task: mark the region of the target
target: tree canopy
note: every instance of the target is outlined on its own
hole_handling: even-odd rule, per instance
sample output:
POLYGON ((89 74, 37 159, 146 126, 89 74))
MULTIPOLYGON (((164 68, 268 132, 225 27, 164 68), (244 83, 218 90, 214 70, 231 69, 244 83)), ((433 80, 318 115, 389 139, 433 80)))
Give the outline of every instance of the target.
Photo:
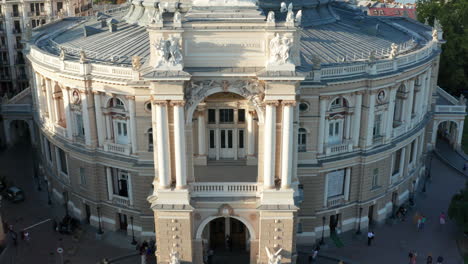
POLYGON ((450 219, 454 220, 464 233, 468 233, 468 181, 464 189, 459 192, 459 193, 454 195, 449 206, 448 215, 450 219))
POLYGON ((458 95, 463 92, 468 93, 468 0, 418 0, 416 5, 417 9, 417 17, 419 21, 424 23, 427 19, 430 25, 434 26, 434 19, 437 18, 441 23, 443 30, 443 35, 447 43, 442 46, 442 51, 439 70, 439 79, 438 83, 440 87, 455 95, 458 95))

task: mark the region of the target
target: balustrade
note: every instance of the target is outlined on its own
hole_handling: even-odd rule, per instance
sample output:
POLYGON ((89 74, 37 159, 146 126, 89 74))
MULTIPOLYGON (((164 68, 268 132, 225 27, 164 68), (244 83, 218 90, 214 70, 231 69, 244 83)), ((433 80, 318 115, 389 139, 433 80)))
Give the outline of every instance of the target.
POLYGON ((258 196, 259 188, 258 183, 245 183, 239 182, 235 183, 217 182, 197 182, 190 184, 191 192, 191 197, 215 197, 213 196, 222 197, 230 197, 239 196, 237 197, 246 196, 258 196))
POLYGON ((120 196, 116 195, 112 195, 112 203, 116 204, 116 205, 129 207, 130 205, 130 199, 127 197, 120 196))
POLYGON ((331 155, 348 152, 352 151, 353 144, 351 140, 345 140, 341 143, 335 144, 328 144, 326 147, 326 155, 331 155))
POLYGON ((329 208, 339 206, 343 204, 344 202, 344 195, 338 195, 340 196, 329 197, 327 200, 327 207, 329 208))
POLYGON ((130 149, 131 149, 129 144, 125 145, 115 143, 111 142, 106 142, 104 145, 104 150, 109 152, 118 153, 116 154, 130 155, 130 149))

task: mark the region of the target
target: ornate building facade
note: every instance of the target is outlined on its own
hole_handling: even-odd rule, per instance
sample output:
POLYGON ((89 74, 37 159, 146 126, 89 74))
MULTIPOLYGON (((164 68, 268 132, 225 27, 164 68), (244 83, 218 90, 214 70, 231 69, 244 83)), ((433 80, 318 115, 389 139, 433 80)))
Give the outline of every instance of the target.
POLYGON ((280 255, 283 263, 294 263, 296 259, 296 244, 311 244, 331 234, 360 230, 384 221, 398 206, 409 199, 425 172, 425 153, 435 145, 438 128, 449 132, 455 147, 460 144, 465 107, 436 86, 442 30, 438 25, 434 28, 403 18, 370 18, 332 1, 296 1, 292 2, 240 0, 225 1, 196 0, 177 2, 133 1, 126 11, 86 18, 66 18, 34 30, 27 49, 33 79, 31 83, 42 169, 53 197, 64 202, 72 215, 104 230, 134 233, 141 239, 155 238, 158 246, 156 256, 164 263, 175 257, 185 262, 201 263, 210 248, 216 253, 223 249, 228 235, 231 246, 250 263, 266 263, 280 255))

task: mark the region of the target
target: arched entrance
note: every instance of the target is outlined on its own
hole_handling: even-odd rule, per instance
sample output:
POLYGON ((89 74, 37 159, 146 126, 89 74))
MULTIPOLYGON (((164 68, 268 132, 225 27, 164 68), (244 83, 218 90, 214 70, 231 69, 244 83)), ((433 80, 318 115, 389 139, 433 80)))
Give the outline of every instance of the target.
POLYGON ((458 127, 460 125, 454 121, 442 121, 437 124, 437 128, 435 138, 436 142, 436 146, 441 143, 441 139, 442 140, 448 143, 452 148, 458 148, 461 142, 461 134, 458 127))
POLYGON ((249 228, 241 221, 237 218, 231 217, 217 217, 208 222, 203 229, 201 236, 203 243, 203 258, 205 263, 250 263, 250 244, 251 236, 249 228))
POLYGON ((32 142, 32 133, 30 125, 28 121, 22 120, 7 120, 5 125, 7 145, 13 145, 19 142, 32 142))

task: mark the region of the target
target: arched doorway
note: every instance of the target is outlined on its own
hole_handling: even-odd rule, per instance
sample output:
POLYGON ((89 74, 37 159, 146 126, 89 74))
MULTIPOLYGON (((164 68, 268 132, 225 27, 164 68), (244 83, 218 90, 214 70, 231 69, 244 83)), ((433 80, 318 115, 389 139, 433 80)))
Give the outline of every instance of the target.
POLYGON ((202 234, 204 262, 207 263, 250 263, 250 241, 251 237, 249 228, 244 223, 238 219, 233 217, 218 217, 213 219, 205 225, 202 234))
POLYGON ((458 125, 456 122, 452 121, 442 121, 437 124, 437 128, 435 138, 436 136, 436 146, 440 145, 438 144, 443 144, 443 140, 444 141, 449 144, 452 148, 457 148, 461 142, 461 136, 459 132, 458 125))
POLYGON ((8 142, 6 143, 11 146, 19 142, 21 142, 28 143, 32 141, 31 138, 31 133, 30 129, 28 122, 27 122, 23 120, 11 120, 13 121, 9 121, 9 125, 7 131, 7 135, 6 137, 8 142))

